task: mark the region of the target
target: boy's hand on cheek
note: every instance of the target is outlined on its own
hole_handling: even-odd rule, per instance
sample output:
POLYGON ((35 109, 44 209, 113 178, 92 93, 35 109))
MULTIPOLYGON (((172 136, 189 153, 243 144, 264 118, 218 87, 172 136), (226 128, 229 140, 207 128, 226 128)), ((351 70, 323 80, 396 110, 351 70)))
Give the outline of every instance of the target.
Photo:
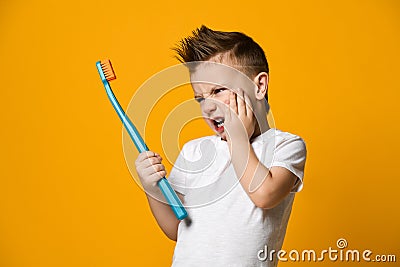
POLYGON ((225 106, 225 118, 224 127, 227 133, 227 141, 229 142, 248 141, 253 134, 255 129, 255 123, 253 113, 251 107, 249 106, 251 102, 247 96, 242 89, 238 89, 236 93, 232 91, 230 93, 229 106, 225 106))

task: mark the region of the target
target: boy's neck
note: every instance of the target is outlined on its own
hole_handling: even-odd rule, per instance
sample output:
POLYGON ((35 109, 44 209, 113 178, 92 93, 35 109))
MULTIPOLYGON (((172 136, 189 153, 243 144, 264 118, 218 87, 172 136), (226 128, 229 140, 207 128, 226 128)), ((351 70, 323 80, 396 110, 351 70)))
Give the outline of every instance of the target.
POLYGON ((261 124, 256 123, 256 126, 253 134, 251 138, 250 139, 250 143, 252 143, 254 139, 264 133, 270 129, 268 122, 269 121, 265 121, 265 122, 260 125, 261 124))

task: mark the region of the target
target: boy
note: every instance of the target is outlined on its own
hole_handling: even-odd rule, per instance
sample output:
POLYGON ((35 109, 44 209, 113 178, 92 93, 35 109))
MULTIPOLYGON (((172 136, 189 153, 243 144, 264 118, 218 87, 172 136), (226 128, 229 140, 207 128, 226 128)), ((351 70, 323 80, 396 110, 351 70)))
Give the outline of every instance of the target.
POLYGON ((161 157, 152 151, 141 153, 136 160, 136 169, 145 190, 152 213, 163 231, 170 239, 177 241, 172 265, 176 267, 183 266, 277 266, 277 255, 265 255, 273 250, 278 251, 282 245, 295 193, 301 190, 306 154, 305 142, 298 136, 269 127, 266 117, 268 110, 268 99, 267 95, 269 72, 267 60, 261 47, 249 37, 241 33, 215 31, 203 26, 193 32, 193 36, 183 39, 176 50, 181 60, 189 69, 194 96, 199 103, 204 119, 217 135, 191 140, 185 144, 169 176, 169 181, 187 209, 191 223, 179 223, 169 206, 161 201, 163 198, 156 182, 166 174, 161 157))

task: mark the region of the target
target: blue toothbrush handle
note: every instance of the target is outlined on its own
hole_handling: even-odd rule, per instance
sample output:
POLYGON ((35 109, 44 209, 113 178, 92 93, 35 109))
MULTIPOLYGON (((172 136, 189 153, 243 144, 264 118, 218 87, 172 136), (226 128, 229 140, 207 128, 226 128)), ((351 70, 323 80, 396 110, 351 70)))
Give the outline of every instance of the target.
POLYGON ((162 192, 164 196, 167 200, 177 219, 181 220, 187 217, 187 213, 180 200, 165 177, 158 181, 158 185, 162 192))
MULTIPOLYGON (((139 133, 134 125, 130 120, 123 110, 115 96, 110 86, 108 81, 107 81, 103 72, 99 60, 96 65, 104 86, 106 90, 107 95, 111 103, 118 115, 136 147, 140 153, 149 150, 147 146, 139 133)), ((158 185, 165 198, 173 211, 177 219, 181 220, 187 217, 187 212, 179 198, 165 177, 158 181, 158 185)))

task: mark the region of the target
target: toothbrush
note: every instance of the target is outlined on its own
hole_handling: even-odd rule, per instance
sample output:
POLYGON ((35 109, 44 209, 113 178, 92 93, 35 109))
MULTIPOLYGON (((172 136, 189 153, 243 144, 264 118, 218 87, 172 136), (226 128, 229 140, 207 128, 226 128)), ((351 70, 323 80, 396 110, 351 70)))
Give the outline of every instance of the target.
MULTIPOLYGON (((110 86, 109 81, 116 79, 116 76, 111 64, 110 60, 97 61, 96 66, 99 73, 109 99, 114 108, 130 136, 136 147, 140 153, 149 150, 147 146, 134 125, 124 111, 120 105, 113 92, 110 86)), ((178 220, 181 220, 187 217, 187 213, 182 203, 179 198, 174 191, 165 177, 164 177, 158 181, 158 185, 163 194, 178 220)))

